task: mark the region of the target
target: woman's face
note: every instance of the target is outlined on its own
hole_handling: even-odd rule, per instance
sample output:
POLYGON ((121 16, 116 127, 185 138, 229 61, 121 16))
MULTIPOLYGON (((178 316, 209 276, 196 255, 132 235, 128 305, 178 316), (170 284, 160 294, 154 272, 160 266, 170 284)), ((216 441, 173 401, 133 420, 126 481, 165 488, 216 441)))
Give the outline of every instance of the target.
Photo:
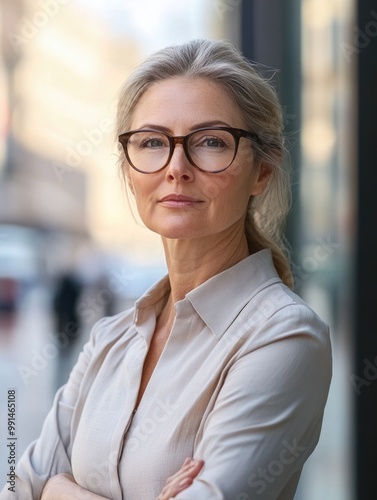
MULTIPOLYGON (((188 160, 181 144, 177 144, 170 162, 163 170, 150 174, 143 174, 125 164, 129 185, 135 197, 139 215, 148 228, 166 238, 180 239, 184 238, 223 237, 228 233, 232 234, 237 225, 243 229, 249 196, 261 194, 266 186, 270 173, 270 168, 266 165, 257 166, 254 161, 253 146, 250 140, 241 138, 236 158, 228 169, 219 173, 207 173, 195 168, 188 160), (179 200, 179 195, 188 197, 188 200, 179 200)), ((236 128, 245 128, 238 109, 227 93, 219 84, 203 79, 172 78, 152 85, 143 95, 135 108, 131 123, 131 130, 150 128, 163 131, 175 136, 183 136, 196 129, 208 126, 226 126, 236 128)))

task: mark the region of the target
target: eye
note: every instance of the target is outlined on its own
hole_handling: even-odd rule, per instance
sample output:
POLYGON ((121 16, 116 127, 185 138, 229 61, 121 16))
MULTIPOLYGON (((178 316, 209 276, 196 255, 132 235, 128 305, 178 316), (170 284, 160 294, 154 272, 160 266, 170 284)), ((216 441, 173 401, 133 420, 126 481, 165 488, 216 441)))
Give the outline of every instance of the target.
POLYGON ((203 145, 210 148, 221 148, 226 146, 226 144, 221 139, 213 137, 209 138, 208 138, 203 141, 203 145))
POLYGON ((196 142, 195 146, 200 146, 208 148, 213 149, 225 148, 227 146, 225 142, 221 138, 213 136, 205 136, 207 137, 202 137, 197 141, 196 142))
POLYGON ((153 131, 139 131, 132 134, 127 145, 131 148, 141 150, 156 150, 164 148, 169 148, 169 141, 168 137, 161 133, 153 131))
POLYGON ((158 137, 149 137, 151 138, 147 138, 143 139, 139 145, 139 147, 144 148, 152 148, 152 149, 164 147, 166 146, 166 141, 158 137))
POLYGON ((206 133, 200 132, 192 136, 190 146, 196 148, 202 148, 207 150, 218 151, 223 151, 227 149, 232 148, 232 136, 225 132, 215 133, 208 133, 208 130, 206 133))

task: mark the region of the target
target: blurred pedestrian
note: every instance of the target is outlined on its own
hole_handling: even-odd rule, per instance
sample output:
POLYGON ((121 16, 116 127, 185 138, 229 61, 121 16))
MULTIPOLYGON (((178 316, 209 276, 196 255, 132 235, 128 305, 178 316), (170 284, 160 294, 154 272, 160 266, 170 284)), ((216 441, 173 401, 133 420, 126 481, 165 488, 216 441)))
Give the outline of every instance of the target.
POLYGON ((81 330, 80 325, 80 318, 77 309, 82 290, 82 285, 73 273, 65 272, 58 277, 55 292, 53 299, 53 310, 55 322, 55 332, 61 340, 59 344, 60 348, 56 366, 56 389, 65 383, 72 367, 72 355, 74 347, 81 330))

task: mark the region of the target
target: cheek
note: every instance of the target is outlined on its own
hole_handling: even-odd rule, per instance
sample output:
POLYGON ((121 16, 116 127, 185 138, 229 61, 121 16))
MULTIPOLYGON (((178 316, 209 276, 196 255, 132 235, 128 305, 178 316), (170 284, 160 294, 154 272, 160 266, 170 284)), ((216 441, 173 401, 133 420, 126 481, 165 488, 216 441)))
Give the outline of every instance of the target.
POLYGON ((249 198, 251 193, 255 175, 252 165, 245 164, 247 165, 237 165, 235 169, 230 172, 224 179, 221 179, 219 183, 222 187, 222 194, 227 200, 237 206, 245 204, 249 198))
POLYGON ((152 178, 148 175, 142 174, 135 172, 136 173, 131 172, 129 179, 129 185, 131 189, 134 196, 137 208, 140 215, 147 214, 149 210, 153 209, 156 202, 156 195, 160 181, 156 178, 152 178))
POLYGON ((245 215, 246 213, 250 197, 249 188, 246 183, 237 182, 236 184, 232 183, 228 183, 213 199, 215 200, 216 212, 221 220, 237 220, 245 215))
POLYGON ((141 216, 147 212, 148 208, 147 196, 140 189, 136 189, 135 194, 134 194, 136 206, 138 211, 141 216))
POLYGON ((235 165, 223 172, 204 177, 200 182, 202 191, 209 198, 222 201, 223 200, 231 199, 234 195, 233 193, 239 189, 240 177, 242 174, 242 167, 235 165))
POLYGON ((250 172, 250 174, 246 176, 242 176, 240 180, 241 181, 238 188, 234 194, 234 202, 235 210, 237 210, 239 216, 243 216, 247 213, 250 201, 252 188, 253 184, 253 176, 250 172))

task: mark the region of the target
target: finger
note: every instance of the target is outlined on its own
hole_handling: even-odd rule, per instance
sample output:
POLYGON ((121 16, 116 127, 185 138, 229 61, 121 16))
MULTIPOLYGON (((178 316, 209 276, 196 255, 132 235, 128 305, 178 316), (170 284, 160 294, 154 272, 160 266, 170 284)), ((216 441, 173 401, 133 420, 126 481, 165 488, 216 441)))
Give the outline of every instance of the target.
POLYGON ((167 479, 165 484, 174 480, 179 476, 191 469, 195 461, 191 458, 187 458, 181 468, 173 475, 168 478, 167 479))
POLYGON ((192 462, 188 464, 183 467, 175 474, 167 479, 165 484, 167 485, 173 482, 178 482, 186 478, 190 478, 194 479, 198 474, 202 468, 204 464, 204 460, 192 460, 192 462))
POLYGON ((160 495, 157 500, 169 500, 180 492, 189 487, 202 468, 204 464, 204 460, 191 460, 182 467, 180 471, 179 471, 167 481, 160 495))
POLYGON ((193 459, 185 465, 176 473, 172 476, 171 476, 167 479, 165 484, 167 484, 178 479, 182 479, 186 477, 195 477, 201 469, 204 463, 202 460, 195 460, 193 459))
POLYGON ((185 489, 189 487, 192 483, 193 479, 189 477, 188 477, 178 480, 178 479, 165 486, 157 500, 169 500, 185 489))
POLYGON ((195 464, 194 462, 189 469, 184 473, 187 474, 194 479, 199 473, 201 470, 204 464, 204 461, 202 460, 195 460, 195 464))

